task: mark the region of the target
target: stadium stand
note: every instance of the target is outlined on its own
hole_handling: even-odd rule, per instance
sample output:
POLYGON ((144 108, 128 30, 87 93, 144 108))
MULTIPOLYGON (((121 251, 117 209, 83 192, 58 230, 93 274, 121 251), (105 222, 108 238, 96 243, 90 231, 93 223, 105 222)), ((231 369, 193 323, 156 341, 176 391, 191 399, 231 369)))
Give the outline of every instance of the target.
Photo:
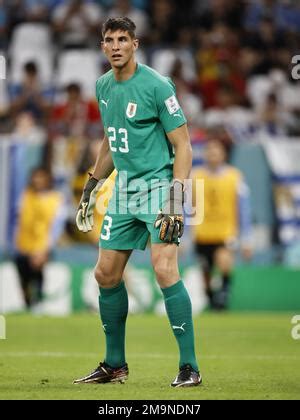
MULTIPOLYGON (((83 130, 80 135, 63 131, 58 124, 54 127, 52 118, 56 110, 63 104, 66 86, 77 82, 86 104, 95 101, 95 80, 109 69, 100 48, 101 24, 106 18, 126 6, 140 21, 141 45, 137 55, 138 60, 173 78, 177 86, 178 96, 187 116, 194 152, 194 165, 201 165, 203 144, 214 135, 222 139, 230 151, 231 163, 242 171, 250 188, 252 198, 255 254, 252 264, 276 264, 279 260, 294 266, 299 252, 300 234, 299 185, 300 103, 300 83, 293 71, 292 59, 300 44, 300 2, 277 0, 230 1, 194 0, 187 4, 180 0, 119 2, 112 0, 91 0, 84 2, 89 14, 89 26, 80 21, 81 11, 73 10, 72 20, 67 28, 57 27, 65 24, 63 17, 72 3, 64 0, 46 0, 38 9, 36 2, 21 1, 18 9, 15 2, 0 2, 1 51, 7 59, 7 81, 0 80, 0 124, 1 128, 0 151, 0 170, 1 176, 0 201, 3 208, 0 214, 0 258, 13 250, 13 236, 18 200, 32 168, 42 163, 53 169, 56 185, 65 195, 69 208, 69 218, 66 229, 56 253, 70 261, 73 247, 76 260, 80 260, 80 245, 70 234, 74 219, 75 208, 71 190, 74 177, 82 168, 82 162, 91 142, 102 135, 100 118, 85 121, 94 131, 83 130), (47 97, 49 107, 42 120, 21 110, 13 113, 13 100, 19 95, 10 93, 22 83, 24 66, 28 61, 37 64, 41 91, 52 91, 47 97), (67 164, 63 157, 67 153, 69 157, 67 164), (291 160, 299 165, 291 167, 291 160), (79 27, 80 37, 75 36, 79 27)), ((86 251, 82 251, 83 263, 87 260, 86 251)))

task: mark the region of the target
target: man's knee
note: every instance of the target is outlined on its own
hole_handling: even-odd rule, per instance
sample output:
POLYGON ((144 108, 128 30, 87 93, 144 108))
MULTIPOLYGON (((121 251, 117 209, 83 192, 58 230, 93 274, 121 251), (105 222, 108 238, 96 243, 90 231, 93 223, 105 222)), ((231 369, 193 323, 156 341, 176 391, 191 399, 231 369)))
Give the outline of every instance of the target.
POLYGON ((179 276, 178 270, 176 265, 164 258, 156 258, 158 259, 153 259, 152 264, 153 262, 153 268, 155 272, 157 280, 159 283, 161 287, 167 287, 172 284, 176 281, 178 280, 179 276))
POLYGON ((95 268, 94 272, 95 278, 97 282, 100 287, 113 287, 120 283, 122 275, 100 265, 98 267, 98 264, 95 268))
POLYGON ((226 249, 227 248, 222 248, 218 249, 215 255, 215 262, 219 270, 223 273, 227 273, 231 271, 233 267, 234 263, 234 259, 231 251, 226 249))

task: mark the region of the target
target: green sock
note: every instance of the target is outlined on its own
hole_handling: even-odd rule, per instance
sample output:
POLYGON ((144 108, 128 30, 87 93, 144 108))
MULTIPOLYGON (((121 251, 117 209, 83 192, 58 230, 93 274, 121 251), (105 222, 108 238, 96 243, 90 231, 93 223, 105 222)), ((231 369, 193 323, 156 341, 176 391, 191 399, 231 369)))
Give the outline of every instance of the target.
POLYGON ((106 353, 105 362, 112 367, 118 367, 122 366, 126 363, 125 358, 125 327, 128 310, 128 297, 124 282, 122 281, 118 286, 111 288, 105 288, 99 287, 100 292, 99 303, 100 314, 104 331, 106 336, 106 353))
POLYGON ((161 289, 164 296, 166 310, 168 315, 171 326, 179 347, 180 357, 179 367, 189 363, 197 372, 198 371, 198 367, 195 355, 194 342, 194 334, 192 316, 192 310, 190 298, 186 289, 182 281, 178 281, 177 283, 169 287, 161 289))

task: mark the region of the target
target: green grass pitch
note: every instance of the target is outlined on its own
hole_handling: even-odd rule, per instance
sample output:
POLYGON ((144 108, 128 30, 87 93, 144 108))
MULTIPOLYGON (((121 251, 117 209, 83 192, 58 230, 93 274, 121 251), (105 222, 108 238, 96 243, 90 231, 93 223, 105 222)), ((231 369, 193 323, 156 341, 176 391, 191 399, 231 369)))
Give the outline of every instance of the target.
POLYGON ((166 318, 152 315, 130 315, 127 324, 127 356, 130 372, 129 380, 125 384, 83 385, 73 385, 72 380, 91 371, 104 356, 104 335, 97 315, 87 314, 74 315, 64 318, 35 317, 28 315, 11 315, 6 317, 7 325, 7 340, 0 340, 0 399, 89 399, 100 400, 115 399, 119 400, 142 399, 149 400, 162 399, 166 400, 187 399, 195 400, 210 399, 300 399, 300 341, 291 338, 291 319, 294 314, 266 314, 233 313, 219 314, 205 313, 195 318, 196 347, 204 384, 197 388, 173 389, 168 385, 177 373, 177 351, 176 342, 170 329, 166 318))

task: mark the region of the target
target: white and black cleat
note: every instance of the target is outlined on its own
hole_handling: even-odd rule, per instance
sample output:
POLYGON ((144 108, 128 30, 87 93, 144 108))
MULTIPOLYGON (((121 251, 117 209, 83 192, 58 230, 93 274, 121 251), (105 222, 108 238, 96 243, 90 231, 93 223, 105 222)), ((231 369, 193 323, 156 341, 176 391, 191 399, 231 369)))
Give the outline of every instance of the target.
POLYGON ((202 378, 200 373, 192 368, 189 364, 188 364, 181 367, 177 376, 171 384, 172 387, 188 387, 197 386, 201 384, 202 382, 202 378))

